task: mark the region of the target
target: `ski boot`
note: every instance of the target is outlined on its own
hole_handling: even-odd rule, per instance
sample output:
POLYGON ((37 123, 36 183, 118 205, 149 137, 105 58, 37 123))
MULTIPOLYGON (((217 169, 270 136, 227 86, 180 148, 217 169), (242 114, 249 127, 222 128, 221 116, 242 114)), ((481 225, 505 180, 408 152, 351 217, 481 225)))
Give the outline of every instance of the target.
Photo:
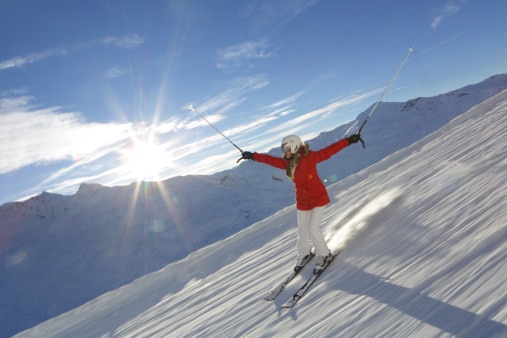
POLYGON ((331 261, 332 256, 331 251, 328 255, 322 256, 317 256, 317 257, 313 273, 315 274, 319 272, 325 268, 329 263, 330 259, 331 261))
POLYGON ((311 251, 310 253, 304 256, 299 256, 296 262, 296 267, 295 265, 294 270, 296 273, 302 270, 305 265, 313 258, 314 255, 311 251))

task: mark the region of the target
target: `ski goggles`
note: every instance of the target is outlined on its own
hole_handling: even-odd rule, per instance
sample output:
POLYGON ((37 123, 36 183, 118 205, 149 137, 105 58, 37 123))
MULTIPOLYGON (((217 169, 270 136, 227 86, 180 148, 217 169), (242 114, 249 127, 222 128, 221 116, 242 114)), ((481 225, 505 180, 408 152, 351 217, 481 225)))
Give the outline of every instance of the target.
POLYGON ((281 147, 282 152, 285 153, 291 151, 291 144, 282 144, 281 147))

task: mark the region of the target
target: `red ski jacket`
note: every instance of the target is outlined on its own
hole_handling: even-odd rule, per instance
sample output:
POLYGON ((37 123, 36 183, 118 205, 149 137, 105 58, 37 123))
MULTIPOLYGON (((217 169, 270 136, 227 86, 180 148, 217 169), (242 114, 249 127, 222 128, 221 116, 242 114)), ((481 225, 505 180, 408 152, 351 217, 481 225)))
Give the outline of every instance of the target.
MULTIPOLYGON (((299 210, 310 210, 316 207, 327 205, 330 201, 326 188, 318 175, 316 164, 331 158, 330 157, 349 145, 348 139, 343 139, 317 151, 309 150, 308 155, 302 155, 294 172, 294 183, 296 199, 296 208, 299 210)), ((280 169, 286 169, 290 160, 272 156, 267 154, 253 153, 253 160, 267 164, 280 169)))

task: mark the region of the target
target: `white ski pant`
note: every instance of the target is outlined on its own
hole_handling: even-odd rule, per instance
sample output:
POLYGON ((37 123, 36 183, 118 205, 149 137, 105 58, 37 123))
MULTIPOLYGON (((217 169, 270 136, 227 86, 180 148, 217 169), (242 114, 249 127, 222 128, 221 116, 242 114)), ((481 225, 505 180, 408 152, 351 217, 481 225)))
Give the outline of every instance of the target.
POLYGON ((310 240, 312 241, 315 248, 316 255, 323 256, 327 255, 329 253, 329 249, 320 230, 320 226, 325 206, 306 211, 300 210, 297 211, 298 225, 298 233, 297 248, 299 257, 302 257, 310 253, 311 248, 310 244, 310 240))

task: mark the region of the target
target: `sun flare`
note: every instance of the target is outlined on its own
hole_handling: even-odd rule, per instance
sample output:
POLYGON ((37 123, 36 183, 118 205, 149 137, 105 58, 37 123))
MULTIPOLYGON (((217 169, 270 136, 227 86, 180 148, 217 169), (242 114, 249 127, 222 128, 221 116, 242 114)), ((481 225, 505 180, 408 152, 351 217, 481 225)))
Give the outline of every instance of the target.
POLYGON ((151 140, 140 140, 135 138, 133 147, 125 151, 124 156, 124 166, 127 171, 139 180, 150 179, 159 179, 159 174, 163 166, 164 153, 160 146, 151 140))

